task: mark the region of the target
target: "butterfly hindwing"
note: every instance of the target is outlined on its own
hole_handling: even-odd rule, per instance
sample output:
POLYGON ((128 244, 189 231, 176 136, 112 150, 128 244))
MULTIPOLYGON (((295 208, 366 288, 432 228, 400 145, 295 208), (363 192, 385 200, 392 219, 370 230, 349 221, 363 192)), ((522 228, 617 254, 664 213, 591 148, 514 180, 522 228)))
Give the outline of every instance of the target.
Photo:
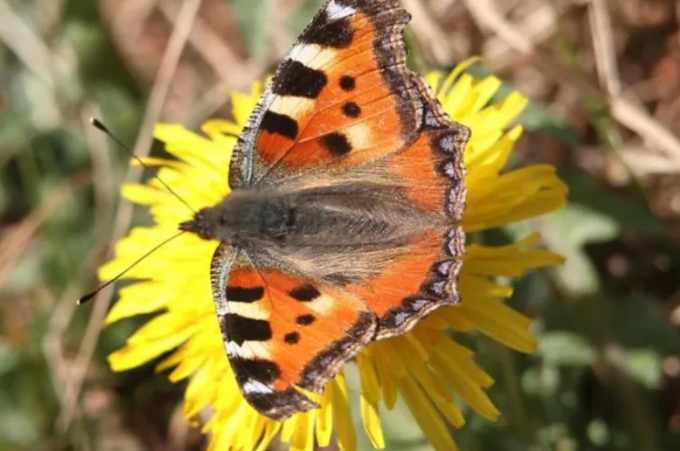
POLYGON ((457 286, 457 276, 462 264, 460 259, 464 238, 462 227, 454 226, 443 234, 439 231, 432 230, 413 237, 412 241, 373 277, 350 284, 345 289, 363 299, 377 318, 376 340, 406 333, 416 325, 418 321, 437 308, 459 302, 459 296, 457 286))
POLYGON ((230 175, 231 188, 260 182, 272 184, 322 166, 356 164, 375 159, 404 147, 412 141, 417 131, 421 111, 420 96, 404 62, 406 53, 400 34, 410 17, 394 0, 330 0, 322 7, 282 63, 261 98, 236 147, 230 175))
POLYGON ((305 411, 319 406, 294 387, 300 387, 315 393, 321 393, 325 385, 339 370, 344 363, 353 357, 373 338, 375 331, 375 316, 360 298, 342 289, 314 281, 270 267, 254 255, 248 255, 243 251, 234 251, 229 245, 221 244, 216 251, 212 263, 212 286, 218 319, 228 357, 242 393, 252 406, 262 413, 274 419, 282 419, 298 411, 305 411))
POLYGON ((393 175, 408 198, 410 203, 425 212, 432 212, 451 219, 449 225, 441 230, 435 229, 412 237, 410 244, 374 277, 355 284, 347 289, 364 299, 378 317, 377 339, 403 334, 412 328, 419 320, 440 306, 454 304, 459 301, 457 278, 461 267, 465 244, 465 233, 460 223, 465 206, 466 189, 464 181, 465 171, 463 159, 464 148, 469 136, 469 129, 451 120, 444 112, 441 106, 425 83, 417 78, 416 83, 424 103, 420 134, 413 143, 404 150, 388 156, 377 165, 380 171, 393 175))
POLYGON ((400 186, 405 190, 410 201, 423 210, 435 212, 450 218, 452 223, 460 222, 465 208, 466 196, 464 156, 465 146, 470 136, 470 129, 450 119, 444 111, 428 85, 421 78, 413 78, 422 96, 423 107, 422 122, 419 135, 413 143, 401 152, 388 156, 383 166, 387 172, 398 177, 400 186))

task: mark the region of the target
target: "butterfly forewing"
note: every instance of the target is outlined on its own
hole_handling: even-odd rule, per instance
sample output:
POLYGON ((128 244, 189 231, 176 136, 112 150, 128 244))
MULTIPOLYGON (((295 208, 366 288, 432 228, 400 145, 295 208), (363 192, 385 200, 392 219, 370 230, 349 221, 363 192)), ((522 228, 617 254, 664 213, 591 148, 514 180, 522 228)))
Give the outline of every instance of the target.
POLYGON ((404 64, 406 52, 400 35, 410 16, 393 0, 332 0, 325 5, 302 34, 276 72, 271 83, 263 94, 236 147, 230 175, 232 188, 258 182, 272 184, 324 165, 357 163, 377 158, 404 147, 415 137, 420 119, 420 97, 404 64))

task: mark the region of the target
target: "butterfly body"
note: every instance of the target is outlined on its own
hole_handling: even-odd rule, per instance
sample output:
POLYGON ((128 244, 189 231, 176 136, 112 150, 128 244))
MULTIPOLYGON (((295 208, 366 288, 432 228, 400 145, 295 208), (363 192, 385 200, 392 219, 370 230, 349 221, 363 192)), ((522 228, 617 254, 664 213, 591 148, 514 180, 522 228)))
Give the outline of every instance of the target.
POLYGON ((275 258, 288 261, 298 261, 300 265, 306 266, 313 277, 332 280, 347 279, 353 280, 379 271, 376 261, 367 256, 381 250, 408 245, 414 237, 429 229, 438 229, 443 233, 450 225, 447 218, 420 209, 408 202, 399 186, 367 182, 335 185, 288 191, 269 189, 238 189, 226 196, 221 203, 198 213, 193 220, 183 225, 183 229, 197 234, 205 239, 213 239, 247 252, 265 250, 275 258), (353 260, 353 268, 349 272, 342 260, 353 260))
POLYGON ((347 361, 372 341, 403 334, 434 309, 459 302, 456 285, 465 239, 460 223, 465 203, 463 149, 470 132, 447 116, 424 81, 406 68, 401 32, 409 17, 395 0, 330 0, 322 7, 274 75, 237 142, 230 166, 231 193, 215 206, 202 210, 179 228, 219 242, 211 266, 211 281, 217 316, 229 361, 245 399, 261 413, 277 420, 318 406, 297 388, 319 393, 347 361))

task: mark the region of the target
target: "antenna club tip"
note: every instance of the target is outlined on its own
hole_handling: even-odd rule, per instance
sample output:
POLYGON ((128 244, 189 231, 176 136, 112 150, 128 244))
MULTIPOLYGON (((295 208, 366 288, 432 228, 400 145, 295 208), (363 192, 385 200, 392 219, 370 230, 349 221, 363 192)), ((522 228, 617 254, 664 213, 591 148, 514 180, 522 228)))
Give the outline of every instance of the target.
POLYGON ((96 296, 97 292, 93 292, 79 298, 76 302, 77 305, 82 305, 91 300, 96 296))
POLYGON ((94 126, 96 128, 110 135, 110 133, 108 130, 101 121, 94 117, 90 117, 89 120, 90 124, 94 126))

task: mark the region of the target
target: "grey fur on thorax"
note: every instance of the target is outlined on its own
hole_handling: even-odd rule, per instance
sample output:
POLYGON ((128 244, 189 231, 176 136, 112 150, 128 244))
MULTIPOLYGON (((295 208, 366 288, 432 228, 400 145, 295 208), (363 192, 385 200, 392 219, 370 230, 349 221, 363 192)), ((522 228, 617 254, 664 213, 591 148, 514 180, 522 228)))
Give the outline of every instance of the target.
POLYGON ((234 191, 215 207, 204 209, 195 218, 192 225, 193 231, 206 238, 216 239, 243 251, 260 266, 293 268, 303 276, 322 279, 337 283, 345 283, 376 274, 410 243, 414 237, 428 229, 446 227, 446 220, 438 215, 421 211, 408 202, 402 189, 397 186, 362 182, 289 191, 267 188, 241 188, 234 191))

